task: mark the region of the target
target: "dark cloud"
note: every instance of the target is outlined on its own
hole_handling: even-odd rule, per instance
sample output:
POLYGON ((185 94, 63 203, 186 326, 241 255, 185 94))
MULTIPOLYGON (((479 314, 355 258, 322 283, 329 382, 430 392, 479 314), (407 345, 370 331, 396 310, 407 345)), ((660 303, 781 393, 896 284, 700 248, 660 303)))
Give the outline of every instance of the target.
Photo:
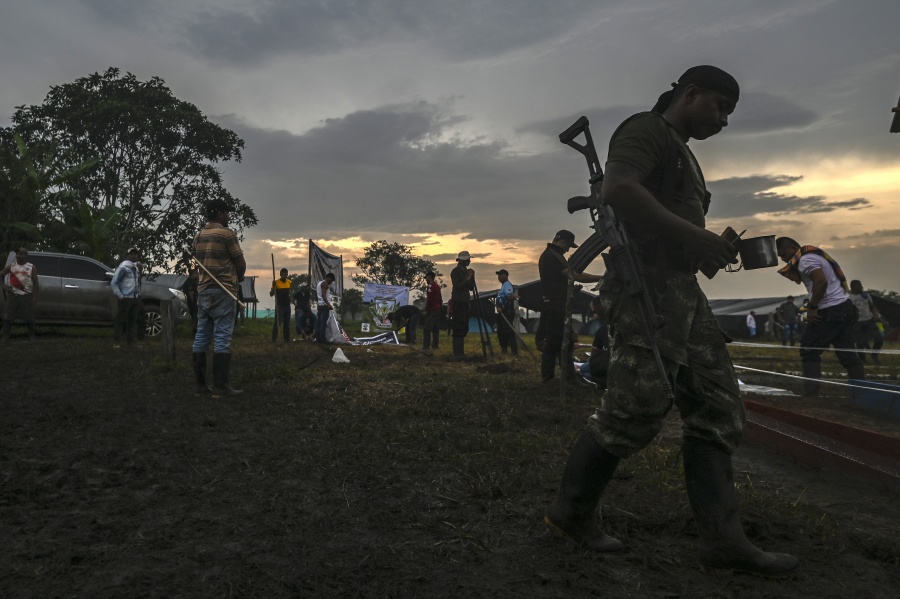
POLYGON ((225 124, 247 141, 242 164, 224 164, 228 189, 256 210, 261 222, 254 235, 267 235, 273 238, 320 237, 327 231, 331 239, 371 233, 467 233, 472 239, 545 239, 550 231, 565 227, 574 229, 587 219, 569 216, 565 209, 565 198, 587 190, 587 171, 577 156, 563 148, 550 155, 524 156, 509 152, 505 144, 498 141, 472 142, 455 138, 449 129, 461 119, 443 107, 423 102, 363 111, 324 121, 320 126, 301 135, 253 128, 225 119, 225 124))
POLYGON ((156 16, 165 11, 166 6, 163 0, 142 0, 138 2, 124 2, 120 0, 79 0, 82 5, 96 17, 104 22, 125 27, 140 27, 147 18, 156 16))
POLYGON ((634 114, 649 109, 650 105, 646 107, 636 106, 624 106, 620 105, 606 108, 594 108, 570 115, 528 123, 516 129, 517 133, 534 133, 551 137, 558 142, 558 136, 576 121, 581 116, 588 116, 591 132, 599 153, 603 153, 605 144, 615 130, 625 119, 634 114))
MULTIPOLYGON (((727 134, 743 134, 764 133, 801 128, 812 124, 819 119, 819 115, 812 111, 783 99, 764 93, 751 92, 744 93, 726 131, 727 134)), ((602 162, 608 141, 619 125, 631 115, 651 109, 654 99, 650 99, 646 105, 620 105, 602 108, 597 107, 575 114, 528 123, 515 129, 517 133, 531 133, 548 137, 558 144, 558 135, 583 115, 588 117, 593 138, 602 162)))
POLYGON ((799 196, 774 192, 772 189, 785 186, 802 179, 802 177, 785 175, 757 175, 748 177, 740 177, 711 181, 707 184, 714 199, 710 209, 710 216, 717 218, 741 217, 765 214, 771 216, 795 216, 805 214, 831 212, 839 210, 860 210, 872 206, 868 199, 858 198, 842 201, 829 201, 823 196, 799 196))
POLYGON ((322 55, 381 42, 423 41, 457 61, 492 56, 534 44, 563 34, 596 7, 595 0, 557 0, 551 3, 524 3, 513 0, 458 0, 451 2, 428 0, 272 0, 251 9, 204 10, 190 23, 185 34, 185 44, 210 61, 253 65, 273 55, 322 55))
POLYGON ((727 129, 728 133, 765 133, 775 131, 804 128, 820 120, 820 115, 812 110, 783 98, 760 92, 745 92, 741 96, 727 129))

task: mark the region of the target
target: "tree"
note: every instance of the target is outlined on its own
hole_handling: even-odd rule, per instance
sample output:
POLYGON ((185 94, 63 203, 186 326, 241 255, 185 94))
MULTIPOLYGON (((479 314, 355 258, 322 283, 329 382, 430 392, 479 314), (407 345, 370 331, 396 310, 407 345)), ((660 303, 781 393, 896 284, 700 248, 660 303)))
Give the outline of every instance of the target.
POLYGON ((302 286, 309 283, 309 275, 306 273, 302 273, 300 274, 289 274, 287 278, 292 282, 291 287, 293 291, 297 290, 302 286))
POLYGON ((359 289, 353 288, 349 289, 344 289, 341 299, 341 313, 349 312, 351 316, 351 320, 355 320, 355 314, 362 312, 363 306, 363 293, 359 289))
POLYGON ((443 276, 436 269, 435 262, 420 257, 414 256, 409 246, 380 240, 373 243, 365 249, 362 257, 356 259, 355 263, 361 272, 351 277, 355 284, 375 283, 388 285, 405 286, 424 292, 426 288, 425 276, 427 272, 432 271, 438 276, 443 276))
POLYGON ((100 161, 95 157, 70 167, 69 156, 61 156, 53 144, 39 152, 28 146, 21 136, 9 129, 0 129, 0 231, 3 254, 27 244, 45 245, 52 220, 49 216, 50 207, 54 205, 76 210, 81 205, 77 192, 63 186, 81 176, 100 161))
MULTIPOLYGON (((111 68, 102 74, 96 73, 67 84, 52 87, 43 104, 18 107, 12 118, 14 130, 35 147, 56 147, 69 166, 73 167, 93 157, 100 157, 101 165, 64 184, 68 189, 79 192, 91 209, 90 215, 76 211, 82 217, 79 225, 98 233, 96 223, 102 222, 100 233, 108 237, 106 245, 121 250, 129 246, 137 246, 152 267, 178 261, 182 250, 205 221, 201 206, 210 199, 225 199, 233 208, 232 226, 239 232, 258 223, 254 212, 224 189, 217 163, 230 160, 240 161, 244 142, 233 132, 209 121, 195 105, 175 98, 160 77, 141 82, 131 72, 121 77, 119 69, 111 68), (118 218, 109 210, 112 206, 120 211, 118 218)), ((63 222, 72 217, 59 202, 49 206, 50 217, 63 222)))

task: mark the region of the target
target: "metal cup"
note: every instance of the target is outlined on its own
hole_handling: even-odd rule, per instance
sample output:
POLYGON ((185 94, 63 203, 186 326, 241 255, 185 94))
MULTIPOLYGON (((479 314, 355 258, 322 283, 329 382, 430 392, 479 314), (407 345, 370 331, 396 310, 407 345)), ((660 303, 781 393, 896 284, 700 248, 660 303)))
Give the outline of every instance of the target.
POLYGON ((750 270, 776 266, 778 263, 778 258, 776 250, 775 235, 769 235, 758 237, 745 239, 741 239, 737 242, 738 250, 741 260, 741 264, 735 268, 730 265, 726 265, 726 271, 731 272, 736 272, 742 269, 746 270, 750 270))

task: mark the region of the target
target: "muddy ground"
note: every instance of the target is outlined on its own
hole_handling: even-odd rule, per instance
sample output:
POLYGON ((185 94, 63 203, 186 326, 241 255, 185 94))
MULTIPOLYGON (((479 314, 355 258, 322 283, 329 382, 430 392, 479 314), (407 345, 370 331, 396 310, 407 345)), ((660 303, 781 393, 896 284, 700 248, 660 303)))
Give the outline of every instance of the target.
MULTIPOLYGON (((590 390, 574 390, 564 398, 539 384, 535 363, 525 356, 515 360, 448 362, 448 339, 434 358, 401 347, 345 348, 350 364, 332 364, 330 350, 302 343, 272 346, 263 329, 241 328, 236 339, 233 380, 247 391, 238 399, 214 400, 192 394, 188 338, 178 337, 179 362, 165 363, 154 340, 139 348, 115 350, 106 335, 54 332, 29 345, 20 337, 0 351, 5 367, 0 384, 0 591, 1 597, 742 597, 900 597, 899 500, 871 484, 833 472, 804 468, 758 447, 743 447, 736 458, 745 526, 753 542, 798 555, 802 568, 782 581, 701 570, 695 557, 696 533, 683 489, 676 420, 653 446, 624 463, 602 502, 603 527, 627 543, 627 553, 595 556, 550 535, 542 525, 542 509, 553 499, 567 452, 599 396, 590 390)), ((481 352, 470 337, 469 353, 481 352)))

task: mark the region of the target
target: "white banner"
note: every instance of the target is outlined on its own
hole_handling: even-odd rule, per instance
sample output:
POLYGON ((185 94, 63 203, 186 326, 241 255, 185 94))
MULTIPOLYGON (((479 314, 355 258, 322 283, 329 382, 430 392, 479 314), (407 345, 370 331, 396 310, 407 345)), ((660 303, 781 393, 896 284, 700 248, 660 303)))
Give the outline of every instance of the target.
POLYGON ((400 307, 408 304, 410 288, 405 286, 396 286, 368 283, 364 284, 363 302, 370 304, 364 312, 364 317, 369 319, 376 329, 392 329, 393 325, 388 318, 388 314, 392 313, 400 307))
POLYGON ((387 298, 395 300, 396 307, 404 306, 408 304, 410 288, 405 286, 395 286, 370 283, 364 284, 363 299, 363 303, 369 303, 378 298, 387 298))

